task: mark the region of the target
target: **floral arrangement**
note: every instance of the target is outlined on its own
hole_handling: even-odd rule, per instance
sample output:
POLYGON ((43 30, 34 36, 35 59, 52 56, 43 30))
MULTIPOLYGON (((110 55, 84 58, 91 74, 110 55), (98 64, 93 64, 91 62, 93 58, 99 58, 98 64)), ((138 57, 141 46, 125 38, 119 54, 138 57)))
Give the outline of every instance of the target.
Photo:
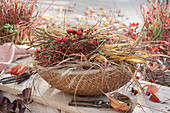
POLYGON ((80 57, 86 56, 87 58, 92 56, 94 54, 90 54, 91 52, 95 53, 98 51, 97 48, 102 42, 101 39, 94 38, 88 39, 87 36, 95 31, 91 29, 85 30, 83 32, 83 28, 79 28, 78 30, 72 29, 68 29, 67 32, 68 34, 64 36, 61 36, 54 39, 53 37, 51 41, 50 39, 50 43, 47 44, 39 50, 36 50, 35 53, 35 59, 39 61, 41 65, 45 67, 52 66, 57 63, 58 63, 63 60, 71 56, 75 56, 80 57))
MULTIPOLYGON (((126 40, 121 39, 120 34, 117 34, 105 31, 106 30, 110 30, 106 28, 108 27, 98 28, 93 28, 95 29, 89 28, 84 28, 80 27, 82 28, 74 29, 69 28, 65 31, 67 32, 62 31, 60 36, 57 36, 46 31, 44 32, 47 34, 39 35, 39 41, 35 43, 34 47, 37 46, 41 47, 40 48, 40 49, 35 50, 35 60, 39 61, 39 65, 46 67, 50 67, 55 65, 68 58, 73 57, 76 62, 79 58, 79 62, 85 61, 90 59, 90 61, 95 62, 94 58, 100 59, 113 60, 117 63, 119 59, 121 63, 122 62, 127 62, 131 61, 135 63, 141 63, 145 62, 144 59, 137 57, 138 56, 135 57, 133 52, 131 51, 126 51, 127 49, 131 50, 135 49, 130 47, 134 44, 130 42, 128 42, 128 37, 126 40)), ((44 31, 39 29, 40 30, 37 31, 42 33, 44 31)), ((72 63, 74 62, 70 62, 70 64, 72 63)), ((98 59, 97 62, 99 61, 98 59)))

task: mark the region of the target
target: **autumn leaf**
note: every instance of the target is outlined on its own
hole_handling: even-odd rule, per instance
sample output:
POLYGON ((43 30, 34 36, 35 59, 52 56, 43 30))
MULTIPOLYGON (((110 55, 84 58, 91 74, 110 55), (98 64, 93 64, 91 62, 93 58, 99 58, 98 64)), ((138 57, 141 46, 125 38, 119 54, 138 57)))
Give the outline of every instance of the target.
POLYGON ((84 15, 87 16, 88 16, 90 12, 88 11, 84 11, 84 15))
POLYGON ((149 99, 149 100, 153 102, 160 103, 160 101, 158 97, 153 93, 152 94, 149 99))
POLYGON ((147 92, 152 93, 157 93, 159 89, 158 88, 157 86, 153 85, 149 85, 148 90, 147 88, 147 92))
POLYGON ((145 85, 141 88, 149 87, 151 85, 145 85))
POLYGON ((160 103, 160 102, 159 98, 153 93, 157 93, 159 89, 157 86, 153 85, 144 85, 143 88, 148 87, 147 89, 147 93, 148 93, 152 94, 149 99, 149 100, 153 102, 160 103))
POLYGON ((157 86, 153 85, 144 85, 143 88, 147 87, 147 92, 152 93, 150 94, 154 93, 157 93, 159 89, 158 88, 157 86))

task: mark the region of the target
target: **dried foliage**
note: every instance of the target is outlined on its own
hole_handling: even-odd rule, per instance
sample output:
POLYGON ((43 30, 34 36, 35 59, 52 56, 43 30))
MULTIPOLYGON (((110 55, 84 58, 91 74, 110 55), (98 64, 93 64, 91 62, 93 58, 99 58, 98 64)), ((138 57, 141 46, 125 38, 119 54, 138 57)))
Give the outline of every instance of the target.
POLYGON ((170 20, 170 12, 168 10, 169 7, 165 2, 161 3, 157 0, 158 1, 153 2, 153 0, 151 0, 149 3, 149 5, 145 5, 141 6, 141 13, 143 17, 143 20, 145 23, 146 24, 145 27, 143 34, 143 42, 145 42, 150 41, 147 43, 151 44, 148 48, 147 49, 154 53, 159 53, 163 54, 170 55, 170 20), (154 45, 151 45, 153 44, 154 42, 154 45))
POLYGON ((32 26, 35 25, 35 21, 38 19, 40 12, 36 4, 36 0, 21 1, 19 0, 1 0, 0 5, 0 26, 0 45, 1 45, 7 42, 13 42, 17 44, 22 44, 24 40, 25 41, 31 41, 32 30, 32 26))
POLYGON ((31 99, 31 90, 33 89, 29 88, 25 88, 20 95, 19 93, 18 96, 22 99, 16 99, 12 101, 10 101, 10 99, 4 96, 1 96, 0 99, 0 109, 1 107, 0 111, 6 113, 6 112, 19 113, 24 113, 27 109, 30 113, 31 112, 26 106, 26 105, 31 104, 32 100, 31 99))
MULTIPOLYGON (((143 18, 142 18, 145 23, 145 27, 144 30, 142 34, 143 38, 143 43, 148 46, 146 46, 143 48, 141 46, 141 49, 144 49, 148 50, 150 54, 159 54, 170 55, 170 17, 169 6, 167 2, 165 0, 161 2, 158 0, 155 1, 151 0, 150 1, 148 5, 141 5, 141 13, 143 18)), ((170 59, 166 57, 155 57, 149 64, 146 73, 145 80, 159 84, 169 86, 170 84, 170 78, 169 74, 170 64, 169 66, 170 59)))

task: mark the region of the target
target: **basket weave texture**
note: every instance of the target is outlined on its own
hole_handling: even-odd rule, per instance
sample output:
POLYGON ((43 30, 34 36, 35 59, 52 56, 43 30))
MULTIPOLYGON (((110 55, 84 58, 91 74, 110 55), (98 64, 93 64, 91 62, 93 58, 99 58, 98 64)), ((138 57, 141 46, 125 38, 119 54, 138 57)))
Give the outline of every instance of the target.
POLYGON ((121 87, 129 82, 131 78, 130 73, 117 66, 114 66, 106 68, 104 78, 102 84, 102 80, 103 72, 100 70, 87 70, 81 71, 83 70, 59 69, 54 69, 46 71, 45 69, 39 71, 39 73, 43 79, 47 82, 52 86, 64 92, 72 94, 88 96, 98 95, 102 94, 102 91, 106 93, 113 91, 121 87))

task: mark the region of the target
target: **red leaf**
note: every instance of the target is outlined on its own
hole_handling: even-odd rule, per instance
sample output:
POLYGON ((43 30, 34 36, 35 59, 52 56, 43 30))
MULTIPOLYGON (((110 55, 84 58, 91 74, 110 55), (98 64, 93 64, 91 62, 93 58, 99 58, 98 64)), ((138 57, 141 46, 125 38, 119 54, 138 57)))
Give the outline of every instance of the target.
POLYGON ((37 48, 34 52, 36 57, 37 57, 37 50, 38 52, 37 48))
POLYGON ((31 93, 32 89, 31 88, 27 88, 22 91, 22 95, 26 98, 30 98, 31 97, 31 93))
POLYGON ((32 68, 28 67, 26 67, 26 66, 22 69, 21 70, 22 64, 18 64, 20 65, 17 65, 10 69, 9 72, 11 75, 20 76, 24 75, 26 70, 28 69, 30 73, 32 72, 32 68))
POLYGON ((3 97, 0 98, 0 104, 4 104, 11 103, 9 99, 8 98, 3 96, 3 97))
POLYGON ((158 97, 153 93, 152 94, 149 99, 151 101, 156 103, 160 103, 160 101, 158 97))
POLYGON ((10 110, 11 110, 15 111, 16 107, 17 106, 13 103, 8 103, 7 105, 7 109, 10 110))
POLYGON ((24 94, 18 94, 16 95, 23 99, 26 98, 22 95, 24 94))
POLYGON ((18 73, 18 69, 22 66, 20 65, 21 64, 17 65, 10 69, 9 72, 11 75, 17 75, 18 73))
POLYGON ((15 107, 13 107, 14 112, 18 106, 19 109, 21 106, 22 101, 21 103, 22 100, 20 99, 15 99, 13 102, 13 105, 14 103, 15 107))
POLYGON ((19 113, 24 113, 25 112, 25 108, 21 108, 20 110, 19 108, 19 113))
POLYGON ((149 85, 151 86, 148 86, 147 92, 148 92, 152 94, 153 93, 157 93, 158 91, 158 87, 154 85, 149 85))

